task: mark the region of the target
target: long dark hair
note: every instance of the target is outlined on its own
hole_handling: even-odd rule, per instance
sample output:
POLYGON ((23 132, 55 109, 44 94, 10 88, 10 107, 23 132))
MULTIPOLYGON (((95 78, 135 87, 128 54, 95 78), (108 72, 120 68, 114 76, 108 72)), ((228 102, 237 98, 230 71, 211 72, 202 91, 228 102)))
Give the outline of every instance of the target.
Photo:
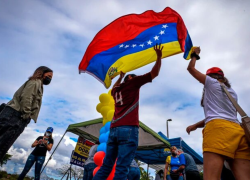
MULTIPOLYGON (((222 80, 223 83, 229 88, 231 88, 231 85, 228 79, 225 77, 221 75, 217 74, 209 74, 208 76, 212 77, 213 78, 218 80, 222 80)), ((204 107, 203 100, 204 102, 204 98, 205 88, 203 88, 203 91, 201 101, 201 106, 204 107)))
POLYGON ((44 74, 45 73, 49 72, 53 72, 51 69, 45 66, 41 66, 37 68, 31 77, 29 77, 29 81, 30 80, 42 79, 44 74))

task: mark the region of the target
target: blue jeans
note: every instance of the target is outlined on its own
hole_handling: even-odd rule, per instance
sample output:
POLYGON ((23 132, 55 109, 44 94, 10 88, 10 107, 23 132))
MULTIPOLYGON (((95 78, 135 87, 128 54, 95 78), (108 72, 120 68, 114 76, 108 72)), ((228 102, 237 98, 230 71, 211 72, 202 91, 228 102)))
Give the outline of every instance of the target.
POLYGON ((40 175, 41 169, 45 160, 45 156, 35 156, 32 154, 30 154, 27 160, 24 168, 21 174, 19 175, 18 180, 23 180, 35 162, 36 162, 35 167, 35 180, 40 180, 40 175))
POLYGON ((96 167, 97 167, 95 163, 90 163, 84 166, 84 173, 83 180, 92 180, 93 178, 93 172, 96 167))
POLYGON ((119 127, 111 128, 110 131, 109 138, 107 144, 106 155, 104 159, 103 164, 100 169, 96 174, 93 179, 94 180, 106 180, 112 170, 113 166, 117 158, 114 180, 127 180, 127 177, 129 170, 130 165, 135 155, 136 150, 138 145, 138 127, 136 126, 121 126, 119 127))
POLYGON ((128 180, 140 180, 140 169, 137 167, 130 167, 129 169, 129 173, 127 177, 128 180))

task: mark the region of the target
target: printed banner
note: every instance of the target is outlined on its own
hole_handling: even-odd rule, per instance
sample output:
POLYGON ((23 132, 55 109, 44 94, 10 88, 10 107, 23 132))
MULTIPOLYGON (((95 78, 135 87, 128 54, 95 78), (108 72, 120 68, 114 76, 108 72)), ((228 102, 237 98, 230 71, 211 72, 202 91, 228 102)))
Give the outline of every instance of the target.
POLYGON ((78 140, 77 144, 75 148, 75 151, 72 152, 70 164, 72 164, 82 167, 84 167, 85 161, 88 159, 89 153, 90 148, 95 144, 81 137, 79 137, 78 140))

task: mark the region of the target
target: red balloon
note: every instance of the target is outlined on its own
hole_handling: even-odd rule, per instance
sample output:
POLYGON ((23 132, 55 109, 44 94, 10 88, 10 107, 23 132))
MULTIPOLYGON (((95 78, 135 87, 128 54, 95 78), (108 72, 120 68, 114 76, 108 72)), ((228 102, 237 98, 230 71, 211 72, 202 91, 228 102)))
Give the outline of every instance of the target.
POLYGON ((100 168, 100 166, 99 166, 95 168, 93 172, 93 176, 95 176, 95 175, 100 168))
POLYGON ((113 180, 115 173, 115 168, 113 168, 107 179, 108 180, 113 180))
POLYGON ((113 180, 115 174, 116 162, 115 163, 112 169, 112 170, 107 179, 108 180, 113 180))
POLYGON ((105 152, 101 151, 97 152, 94 156, 94 161, 97 166, 101 166, 103 164, 103 160, 105 156, 105 152))

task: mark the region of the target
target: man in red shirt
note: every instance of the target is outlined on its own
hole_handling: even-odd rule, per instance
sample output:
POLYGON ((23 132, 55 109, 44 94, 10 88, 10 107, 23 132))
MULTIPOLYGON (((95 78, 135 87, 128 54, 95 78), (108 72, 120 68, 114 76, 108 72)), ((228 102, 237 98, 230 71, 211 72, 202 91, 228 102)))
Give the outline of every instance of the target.
POLYGON ((162 53, 163 46, 159 45, 155 45, 154 50, 156 51, 157 57, 156 63, 150 72, 146 74, 141 76, 137 76, 133 74, 130 74, 125 77, 123 83, 121 83, 125 73, 121 72, 119 78, 113 87, 111 93, 115 101, 115 111, 113 119, 111 125, 110 133, 107 145, 106 155, 104 159, 103 164, 100 169, 96 174, 92 180, 106 180, 112 170, 114 164, 117 158, 115 173, 115 176, 113 180, 127 180, 127 176, 129 169, 131 163, 134 158, 136 150, 138 146, 138 139, 139 117, 139 93, 140 87, 147 83, 152 81, 159 73, 161 67, 161 63, 162 53))

